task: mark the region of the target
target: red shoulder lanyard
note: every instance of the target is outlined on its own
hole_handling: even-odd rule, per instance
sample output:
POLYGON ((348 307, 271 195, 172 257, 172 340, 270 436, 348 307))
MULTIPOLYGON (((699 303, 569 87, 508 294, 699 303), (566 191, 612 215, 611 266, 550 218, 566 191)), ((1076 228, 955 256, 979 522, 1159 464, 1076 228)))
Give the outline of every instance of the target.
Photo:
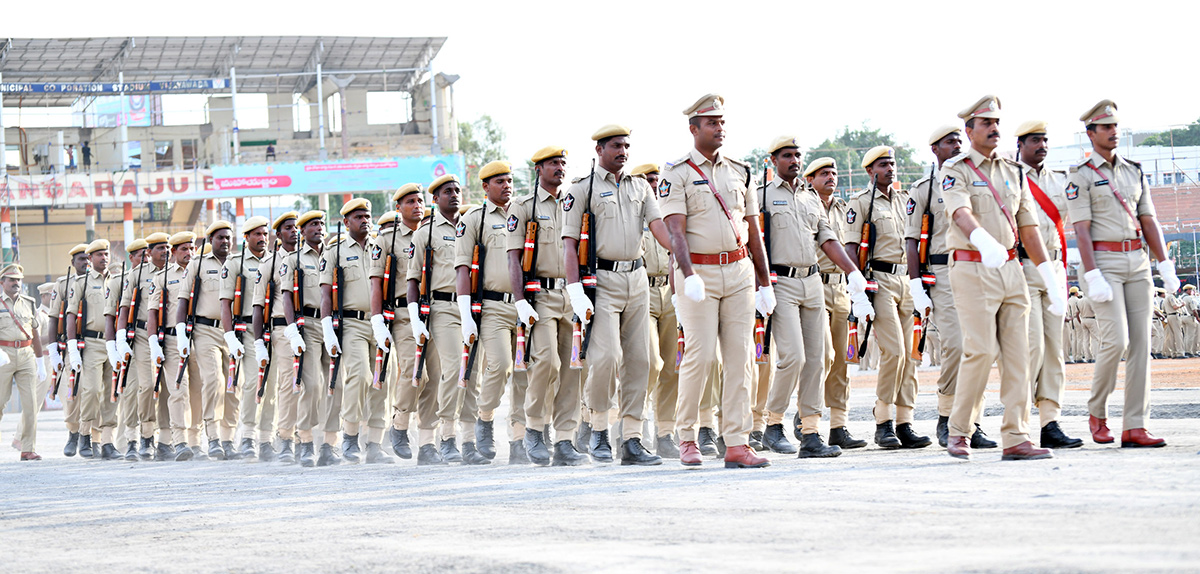
MULTIPOLYGON (((1056 206, 1032 178, 1028 178, 1029 184, 1033 196, 1043 211, 1048 215, 1055 225, 1061 248, 1065 256, 1067 244, 1065 238, 1064 226, 1061 215, 1056 206)), ((1066 258, 1064 255, 1063 260, 1064 269, 1066 267, 1066 258)))
MULTIPOLYGON (((718 203, 722 209, 730 225, 736 240, 739 249, 743 244, 737 227, 733 220, 731 213, 709 177, 705 175, 697 165, 690 159, 685 162, 694 169, 704 180, 712 192, 718 203)), ((715 163, 714 165, 714 177, 715 175, 715 163)))
POLYGON ((965 162, 987 185, 997 203, 1006 217, 1006 221, 1009 225, 1014 237, 1014 245, 1019 244, 1020 241, 1014 219, 1005 203, 989 179, 979 170, 971 159, 967 158, 965 162))
MULTIPOLYGON (((1111 178, 1106 177, 1094 164, 1089 161, 1086 165, 1098 174, 1110 189, 1134 224, 1136 237, 1141 237, 1141 225, 1130 208, 1126 200, 1118 191, 1111 178)), ((1114 165, 1113 172, 1115 178, 1116 171, 1114 165)))

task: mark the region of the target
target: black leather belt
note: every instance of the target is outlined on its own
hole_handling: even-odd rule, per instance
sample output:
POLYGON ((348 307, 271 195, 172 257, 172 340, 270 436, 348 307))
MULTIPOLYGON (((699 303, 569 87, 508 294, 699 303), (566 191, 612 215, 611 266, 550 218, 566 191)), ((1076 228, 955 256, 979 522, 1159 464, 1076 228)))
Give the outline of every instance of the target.
POLYGON ((134 322, 134 324, 135 330, 140 329, 145 330, 146 325, 146 321, 143 321, 139 320, 134 322))
POLYGON ((176 335, 176 331, 175 327, 171 327, 167 328, 163 328, 163 333, 168 336, 174 336, 176 335))
POLYGON ((669 283, 668 276, 665 275, 661 276, 652 276, 648 277, 649 286, 653 288, 665 286, 669 283))
POLYGON ((272 327, 285 327, 289 324, 286 318, 280 317, 273 317, 271 320, 272 327))
MULTIPOLYGON (((1019 245, 1017 249, 1018 253, 1018 257, 1021 259, 1032 259, 1022 245, 1019 245)), ((1052 251, 1047 252, 1050 261, 1059 261, 1060 257, 1061 251, 1057 250, 1052 251)))
POLYGON ((895 275, 907 274, 907 270, 905 266, 884 261, 878 260, 872 260, 868 262, 868 267, 872 270, 895 275))
POLYGON ((769 268, 771 272, 776 274, 777 277, 784 278, 806 278, 815 274, 819 271, 819 265, 815 264, 805 268, 800 268, 783 265, 770 265, 769 268))
POLYGON ((340 313, 342 313, 343 318, 350 318, 364 321, 368 320, 368 314, 360 311, 352 310, 344 310, 340 313))
POLYGON ((565 278, 548 278, 540 277, 536 279, 542 290, 557 290, 565 288, 566 282, 565 278))
POLYGON ((454 293, 439 291, 432 291, 432 299, 440 301, 454 302, 456 298, 454 293))
POLYGON ((609 260, 601 258, 597 258, 597 269, 612 272, 631 272, 643 267, 645 261, 641 258, 630 261, 619 261, 609 260))
POLYGON ((302 311, 302 316, 313 318, 317 318, 319 314, 319 310, 315 307, 305 306, 302 311))
POLYGON ((252 316, 245 316, 241 317, 235 318, 235 322, 239 322, 247 324, 251 324, 252 322, 252 316))
POLYGON ((823 283, 828 284, 840 284, 845 282, 845 275, 841 273, 821 273, 823 283))
POLYGON ((927 254, 927 263, 930 265, 948 265, 949 259, 949 253, 944 253, 942 254, 927 254))
POLYGON ((511 293, 506 293, 487 290, 484 290, 482 294, 482 298, 488 300, 509 303, 513 303, 514 299, 511 293))
POLYGON ((403 297, 398 297, 393 300, 393 308, 398 309, 407 308, 407 300, 406 296, 401 296, 403 297))
POLYGON ((84 338, 92 338, 103 339, 104 335, 102 332, 84 329, 82 333, 84 338))
POLYGON ((212 319, 204 317, 197 316, 195 319, 195 323, 211 327, 219 327, 219 319, 212 319))

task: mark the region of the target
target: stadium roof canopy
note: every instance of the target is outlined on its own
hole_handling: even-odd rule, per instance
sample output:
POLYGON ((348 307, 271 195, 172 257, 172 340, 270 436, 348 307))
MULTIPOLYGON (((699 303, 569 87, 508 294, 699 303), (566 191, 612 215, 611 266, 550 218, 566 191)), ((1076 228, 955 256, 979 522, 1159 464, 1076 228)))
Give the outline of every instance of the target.
MULTIPOLYGON (((59 82, 63 83, 116 82, 123 71, 125 82, 163 82, 204 79, 228 79, 230 67, 236 67, 238 91, 242 93, 304 93, 315 84, 315 64, 320 63, 323 74, 355 73, 359 78, 354 85, 374 91, 407 89, 416 84, 447 39, 442 37, 199 36, 175 37, 156 36, 37 39, 0 38, 0 74, 3 82, 59 82)), ((23 105, 69 105, 80 93, 22 93, 23 105)))

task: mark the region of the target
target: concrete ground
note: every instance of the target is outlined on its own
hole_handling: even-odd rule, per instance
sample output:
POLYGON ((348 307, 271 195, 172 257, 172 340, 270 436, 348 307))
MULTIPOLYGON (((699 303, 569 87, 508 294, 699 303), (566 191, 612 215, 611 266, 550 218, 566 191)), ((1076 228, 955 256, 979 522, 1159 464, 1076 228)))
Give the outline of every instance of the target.
MULTIPOLYGON (((579 468, 512 467, 505 464, 507 448, 490 467, 417 468, 412 460, 389 466, 347 466, 313 469, 252 462, 110 463, 61 456, 66 436, 60 413, 42 413, 38 442, 45 461, 21 464, 8 446, 18 418, 10 413, 0 421, 0 569, 7 572, 379 572, 407 571, 530 572, 595 571, 1200 572, 1200 389, 1156 384, 1150 430, 1170 442, 1166 449, 1134 450, 1091 444, 1040 462, 1001 462, 999 450, 977 452, 973 462, 954 461, 940 448, 886 452, 870 447, 821 461, 772 454, 770 469, 726 471, 717 460, 687 471, 673 461, 652 469, 602 465, 579 468)), ((856 388, 870 375, 857 375, 849 430, 870 441, 872 392, 856 388)), ((1086 391, 1067 391, 1062 426, 1069 435, 1086 437, 1086 391)), ((935 398, 924 370, 916 430, 933 435, 935 398)), ((984 429, 999 440, 1000 406, 994 389, 989 395, 984 429)), ((1114 431, 1119 432, 1120 390, 1111 400, 1114 431)), ((1182 368, 1186 362, 1155 362, 1156 368, 1182 368)))

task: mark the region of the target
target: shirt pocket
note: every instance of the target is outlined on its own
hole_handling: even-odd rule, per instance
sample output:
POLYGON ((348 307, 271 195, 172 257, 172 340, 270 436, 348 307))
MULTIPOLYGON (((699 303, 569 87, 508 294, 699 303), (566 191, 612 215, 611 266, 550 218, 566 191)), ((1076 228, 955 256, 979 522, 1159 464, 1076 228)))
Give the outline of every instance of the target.
POLYGON ((343 267, 344 277, 346 281, 356 281, 360 280, 364 277, 364 273, 359 265, 348 265, 343 267))
POLYGON ((970 198, 971 204, 971 208, 974 213, 982 215, 991 213, 997 209, 996 200, 989 194, 977 193, 972 193, 970 198))
POLYGON ((873 222, 877 230, 877 234, 890 234, 895 233, 897 229, 897 225, 895 217, 890 213, 877 213, 873 222))
POLYGON ((600 198, 598 195, 594 197, 594 211, 601 220, 611 220, 616 219, 619 215, 619 207, 614 196, 604 198, 600 198))
POLYGON ((698 186, 689 184, 685 189, 685 193, 687 209, 687 216, 692 217, 701 216, 707 213, 712 207, 714 200, 710 191, 705 187, 698 186))

